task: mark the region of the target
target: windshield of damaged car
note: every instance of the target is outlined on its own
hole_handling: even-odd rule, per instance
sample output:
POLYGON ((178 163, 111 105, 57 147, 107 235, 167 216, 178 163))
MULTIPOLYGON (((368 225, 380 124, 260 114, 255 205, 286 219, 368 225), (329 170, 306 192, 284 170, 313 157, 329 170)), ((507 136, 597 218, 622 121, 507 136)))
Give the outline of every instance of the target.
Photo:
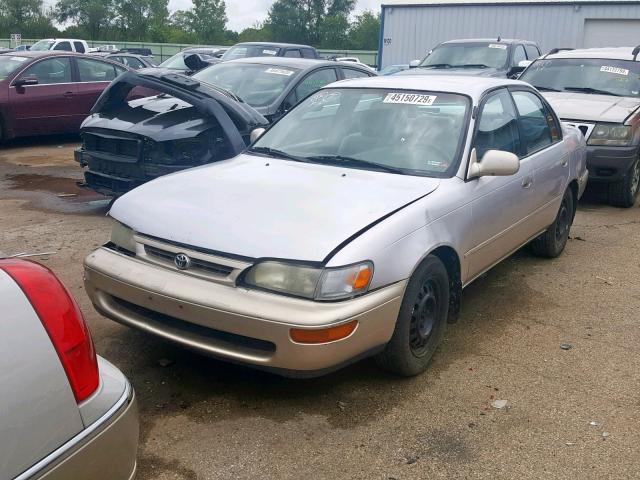
POLYGON ((0 55, 0 81, 5 79, 19 67, 26 62, 29 58, 24 57, 5 55, 0 55))
POLYGON ((221 63, 205 69, 195 74, 193 78, 228 90, 240 97, 245 102, 254 107, 266 106, 272 103, 296 77, 300 70, 291 68, 274 65, 239 63, 221 63))
POLYGON ((50 40, 40 40, 31 46, 30 51, 46 51, 51 49, 55 42, 56 41, 50 40))
POLYGON ((506 67, 508 56, 508 46, 503 43, 459 43, 443 44, 435 48, 423 61, 420 65, 421 68, 439 69, 454 68, 493 68, 500 69, 506 67))
POLYGON ((229 60, 252 57, 277 56, 280 49, 277 47, 261 45, 239 45, 229 48, 222 57, 222 60, 229 60))
POLYGON ((469 99, 462 95, 448 93, 386 89, 322 89, 310 96, 269 129, 248 151, 292 160, 395 173, 436 177, 449 177, 455 174, 461 154, 462 143, 468 124, 469 99))
POLYGON ((185 64, 184 59, 186 55, 181 52, 171 57, 159 65, 159 67, 163 68, 179 70, 189 70, 189 67, 185 64))
POLYGON ((640 63, 629 60, 595 59, 543 59, 535 61, 523 74, 519 79, 529 83, 542 91, 561 91, 636 97, 640 96, 640 63))

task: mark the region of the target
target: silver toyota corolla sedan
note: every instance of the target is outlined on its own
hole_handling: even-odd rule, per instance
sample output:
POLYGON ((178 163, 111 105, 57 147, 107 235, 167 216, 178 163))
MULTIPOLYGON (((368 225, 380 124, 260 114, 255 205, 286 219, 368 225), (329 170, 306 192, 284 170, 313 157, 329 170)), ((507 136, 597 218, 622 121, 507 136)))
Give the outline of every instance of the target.
POLYGON ((540 256, 555 257, 564 250, 577 204, 587 181, 584 138, 576 128, 561 125, 548 103, 529 85, 516 81, 484 78, 404 76, 338 82, 313 94, 260 137, 247 152, 232 159, 155 180, 125 195, 114 204, 110 215, 116 220, 110 242, 90 254, 85 261, 86 290, 98 311, 112 319, 210 355, 271 370, 286 375, 319 375, 362 357, 375 355, 383 366, 404 376, 423 372, 442 337, 447 320, 456 319, 462 288, 526 243, 540 256))
POLYGON ((2 307, 0 345, 0 480, 127 480, 133 478, 136 468, 136 453, 138 441, 138 415, 133 389, 122 373, 101 357, 96 356, 90 334, 75 300, 50 270, 36 263, 12 259, 0 259, 0 303, 2 307))

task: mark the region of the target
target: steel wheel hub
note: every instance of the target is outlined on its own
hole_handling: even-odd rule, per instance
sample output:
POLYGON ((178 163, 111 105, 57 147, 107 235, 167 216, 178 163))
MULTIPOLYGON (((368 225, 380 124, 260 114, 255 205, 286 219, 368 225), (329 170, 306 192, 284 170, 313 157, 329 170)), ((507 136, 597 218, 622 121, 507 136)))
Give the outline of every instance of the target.
POLYGON ((427 280, 423 285, 417 296, 413 309, 410 326, 410 347, 413 353, 417 356, 421 356, 426 353, 427 345, 437 321, 438 303, 438 291, 437 286, 433 280, 427 280))

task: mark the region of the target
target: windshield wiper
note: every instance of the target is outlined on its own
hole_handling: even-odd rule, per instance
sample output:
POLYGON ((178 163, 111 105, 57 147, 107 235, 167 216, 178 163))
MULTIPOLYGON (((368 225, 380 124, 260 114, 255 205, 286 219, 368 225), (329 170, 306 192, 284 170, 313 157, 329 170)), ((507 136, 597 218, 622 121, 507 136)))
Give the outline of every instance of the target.
POLYGON ((318 155, 320 156, 306 157, 307 160, 314 162, 338 166, 345 166, 360 167, 382 171, 390 173, 405 174, 403 169, 351 157, 338 155, 318 155))
POLYGON ((596 89, 589 87, 564 87, 565 92, 566 91, 571 91, 587 93, 607 95, 616 96, 620 96, 622 95, 616 93, 605 90, 596 89))
POLYGON ((290 154, 281 150, 275 149, 268 147, 253 147, 248 150, 249 153, 258 153, 258 154, 273 158, 279 158, 298 162, 307 163, 311 163, 308 159, 290 154))
POLYGON ((438 64, 420 65, 419 68, 437 68, 435 69, 444 68, 452 68, 453 66, 447 63, 436 63, 438 64))
POLYGON ((538 86, 534 85, 535 88, 540 91, 541 91, 560 92, 561 90, 550 87, 538 86))
POLYGON ((479 69, 487 68, 491 68, 487 65, 483 64, 462 64, 460 65, 453 65, 452 68, 481 68, 479 69))

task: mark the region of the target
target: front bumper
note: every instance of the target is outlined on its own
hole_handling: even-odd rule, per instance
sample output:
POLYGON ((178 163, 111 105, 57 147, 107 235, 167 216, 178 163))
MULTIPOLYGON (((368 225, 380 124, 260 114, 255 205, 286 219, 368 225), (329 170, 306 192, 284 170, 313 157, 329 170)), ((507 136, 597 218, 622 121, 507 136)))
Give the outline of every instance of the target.
MULTIPOLYGON (((89 425, 80 433, 25 472, 14 480, 59 480, 80 479, 103 480, 130 480, 135 477, 137 462, 136 462, 139 432, 139 425, 137 403, 134 390, 125 378, 125 385, 116 402, 104 413, 89 425)), ((107 362, 99 358, 102 368, 107 362)))
POLYGON ((639 146, 623 147, 601 146, 587 146, 587 167, 590 173, 589 180, 611 182, 621 180, 630 170, 635 161, 638 159, 639 151, 639 146))
POLYGON ((96 309, 104 315, 116 321, 172 341, 205 354, 274 371, 287 376, 315 376, 337 368, 358 358, 369 355, 382 348, 390 339, 394 329, 406 283, 402 281, 354 299, 340 302, 316 302, 221 284, 187 275, 136 259, 105 248, 99 248, 85 259, 85 288, 96 309), (339 325, 353 320, 359 321, 356 329, 348 338, 324 344, 299 344, 290 339, 290 328, 321 328, 339 325))

